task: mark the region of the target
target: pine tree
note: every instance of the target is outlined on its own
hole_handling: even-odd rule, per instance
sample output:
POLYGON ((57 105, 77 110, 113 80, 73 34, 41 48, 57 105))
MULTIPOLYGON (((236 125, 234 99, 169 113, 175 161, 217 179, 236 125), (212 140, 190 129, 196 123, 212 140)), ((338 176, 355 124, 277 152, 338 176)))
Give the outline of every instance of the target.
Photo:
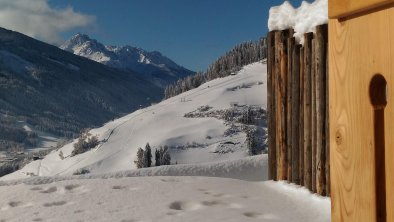
POLYGON ((160 153, 159 149, 156 149, 155 152, 155 166, 160 166, 161 165, 160 162, 160 153))
POLYGON ((171 165, 171 157, 170 155, 168 146, 164 146, 164 148, 161 148, 161 157, 160 159, 161 165, 171 165))
POLYGON ((200 72, 196 73, 192 76, 189 76, 178 80, 177 82, 166 87, 165 92, 165 99, 175 96, 184 92, 198 87, 204 83, 211 80, 227 76, 234 72, 238 71, 243 66, 255 62, 259 61, 267 57, 267 45, 266 38, 261 38, 260 40, 253 42, 246 42, 235 46, 232 50, 228 52, 223 56, 217 59, 214 63, 210 65, 206 72, 200 72))
POLYGON ((144 156, 144 167, 151 167, 152 159, 152 155, 151 148, 148 142, 145 147, 144 156))
POLYGON ((248 150, 248 154, 251 156, 259 154, 258 153, 257 146, 254 135, 254 131, 252 130, 248 130, 247 135, 246 141, 248 150))
POLYGON ((133 162, 135 163, 137 168, 143 168, 144 166, 144 150, 141 148, 139 148, 137 152, 137 159, 133 162))

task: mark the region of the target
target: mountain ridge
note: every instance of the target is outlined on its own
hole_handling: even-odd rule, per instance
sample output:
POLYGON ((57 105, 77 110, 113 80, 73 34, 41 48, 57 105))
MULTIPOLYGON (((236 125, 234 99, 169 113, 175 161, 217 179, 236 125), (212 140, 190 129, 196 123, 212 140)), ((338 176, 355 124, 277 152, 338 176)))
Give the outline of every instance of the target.
POLYGON ((62 137, 72 137, 79 133, 81 129, 100 125, 113 118, 118 117, 154 102, 161 100, 162 96, 162 89, 149 82, 140 74, 119 70, 70 53, 53 46, 14 31, 0 28, 0 135, 0 151, 22 144, 28 139, 23 128, 18 127, 20 121, 43 131, 53 133, 62 137))
POLYGON ((160 53, 161 52, 155 51, 149 52, 141 48, 127 45, 125 46, 121 46, 105 45, 85 34, 78 33, 61 45, 60 48, 64 50, 106 65, 110 67, 119 69, 125 71, 137 72, 146 77, 150 81, 159 87, 163 88, 169 84, 174 82, 179 79, 195 73, 177 64, 173 61, 160 53))

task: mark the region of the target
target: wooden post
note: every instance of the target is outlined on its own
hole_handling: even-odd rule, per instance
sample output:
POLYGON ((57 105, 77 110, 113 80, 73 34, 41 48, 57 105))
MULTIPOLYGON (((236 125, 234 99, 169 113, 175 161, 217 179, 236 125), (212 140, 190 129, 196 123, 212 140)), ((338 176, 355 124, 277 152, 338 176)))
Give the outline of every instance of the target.
MULTIPOLYGON (((300 112, 299 107, 300 93, 300 51, 301 45, 295 45, 292 49, 292 81, 291 80, 292 86, 293 84, 291 93, 292 97, 291 124, 292 147, 291 148, 292 153, 291 155, 292 159, 291 166, 292 164, 291 182, 298 184, 300 183, 299 174, 299 143, 299 128, 300 118, 299 120, 300 112)), ((294 41, 295 43, 295 38, 292 38, 294 41)))
MULTIPOLYGON (((293 67, 294 57, 293 50, 295 43, 295 39, 296 38, 292 37, 288 39, 288 61, 287 90, 286 89, 287 95, 287 122, 286 120, 287 126, 287 133, 286 138, 287 154, 288 170, 287 174, 288 178, 287 178, 289 182, 293 182, 292 175, 292 166, 293 168, 292 159, 292 149, 293 144, 292 137, 292 109, 293 103, 292 105, 293 97, 292 90, 294 82, 293 81, 293 67)), ((291 37, 292 31, 290 30, 289 32, 291 37)))
POLYGON ((331 189, 330 178, 330 143, 329 122, 329 56, 328 43, 328 39, 326 39, 326 72, 325 81, 326 101, 326 106, 325 111, 326 109, 325 120, 325 146, 326 164, 325 168, 326 174, 326 196, 330 196, 331 189))
POLYGON ((275 33, 275 61, 276 69, 275 67, 276 85, 276 105, 277 103, 276 112, 277 116, 276 121, 276 136, 277 158, 278 167, 277 174, 278 180, 287 180, 287 159, 286 136, 286 91, 287 69, 287 52, 286 47, 288 31, 279 31, 275 33))
POLYGON ((316 120, 317 122, 316 115, 316 39, 312 39, 312 67, 311 71, 312 81, 312 111, 311 115, 312 119, 312 167, 312 193, 316 193, 316 158, 317 152, 316 154, 317 139, 316 135, 317 137, 316 131, 317 133, 316 120))
POLYGON ((326 102, 325 95, 325 86, 326 62, 326 47, 327 25, 321 25, 316 27, 315 52, 315 70, 316 104, 316 168, 316 189, 317 193, 321 195, 325 195, 325 172, 325 163, 326 165, 325 156, 325 140, 324 136, 325 130, 325 106, 326 102))
POLYGON ((268 42, 267 71, 267 90, 268 94, 267 96, 268 118, 268 144, 269 166, 269 180, 277 180, 276 171, 277 171, 276 156, 276 148, 275 144, 276 140, 275 138, 276 132, 276 127, 275 123, 276 119, 275 102, 275 47, 275 33, 276 32, 272 31, 268 33, 268 39, 267 37, 268 42))
POLYGON ((312 108, 311 104, 312 98, 312 81, 311 72, 312 66, 311 68, 312 56, 312 45, 313 33, 305 33, 304 36, 304 89, 303 93, 304 97, 303 105, 304 109, 304 185, 310 190, 312 190, 312 131, 312 125, 311 121, 312 113, 312 108))
POLYGON ((300 181, 299 185, 304 185, 304 48, 300 48, 300 86, 300 94, 299 107, 300 111, 299 124, 299 133, 300 131, 299 140, 299 154, 300 152, 299 159, 299 175, 300 181))

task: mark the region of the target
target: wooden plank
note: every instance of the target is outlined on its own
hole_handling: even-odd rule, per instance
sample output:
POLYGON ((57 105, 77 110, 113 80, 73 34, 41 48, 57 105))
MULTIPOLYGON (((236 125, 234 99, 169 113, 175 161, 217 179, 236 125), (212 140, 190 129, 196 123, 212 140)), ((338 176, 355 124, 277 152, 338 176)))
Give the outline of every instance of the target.
POLYGON ((312 66, 312 45, 313 33, 306 33, 304 36, 304 89, 303 93, 304 97, 304 101, 303 105, 304 109, 304 185, 310 190, 312 190, 312 124, 311 120, 312 116, 312 104, 311 106, 312 98, 312 78, 311 74, 312 66))
MULTIPOLYGON (((299 152, 299 137, 300 127, 299 129, 300 118, 299 120, 300 114, 299 106, 300 100, 300 58, 300 51, 301 45, 295 45, 292 50, 292 60, 293 58, 292 67, 292 92, 291 90, 292 98, 291 104, 292 110, 291 117, 292 145, 292 160, 291 164, 292 166, 292 175, 291 182, 298 184, 300 183, 299 174, 299 157, 300 153, 299 152)), ((295 43, 295 38, 293 38, 293 39, 295 43)))
POLYGON ((275 84, 274 80, 275 70, 275 33, 276 32, 272 31, 268 33, 267 40, 268 53, 267 60, 267 92, 268 122, 268 144, 269 166, 269 180, 276 180, 276 156, 275 137, 276 133, 275 124, 276 117, 275 119, 275 84))
POLYGON ((299 185, 304 185, 304 47, 301 47, 300 50, 300 97, 299 104, 300 114, 299 121, 300 119, 299 125, 299 129, 300 133, 299 138, 299 154, 300 152, 299 159, 299 175, 300 181, 299 185))
MULTIPOLYGON (((287 69, 288 67, 286 98, 287 96, 287 103, 286 107, 287 113, 287 118, 286 122, 287 126, 286 125, 287 132, 286 136, 287 156, 288 167, 287 178, 289 182, 292 182, 292 127, 292 104, 293 96, 292 92, 293 82, 293 74, 294 76, 293 69, 293 50, 295 43, 295 39, 296 38, 292 37, 287 39, 287 44, 288 64, 287 69)), ((289 33, 291 37, 292 30, 289 30, 289 33)))
POLYGON ((394 97, 392 91, 394 84, 394 65, 393 61, 394 45, 392 37, 394 33, 394 8, 391 7, 368 15, 340 22, 336 20, 329 20, 329 65, 330 141, 331 201, 332 211, 331 218, 333 222, 347 221, 368 222, 378 221, 376 204, 377 196, 376 187, 382 183, 376 183, 378 179, 376 161, 385 161, 385 173, 386 211, 387 221, 394 221, 394 163, 392 159, 394 155, 394 127, 394 97), (384 140, 385 150, 385 159, 377 159, 376 152, 377 146, 374 123, 374 109, 370 100, 369 87, 372 77, 377 74, 383 75, 387 82, 389 95, 387 99, 387 105, 384 111, 384 132, 378 134, 386 137, 377 140, 384 140))
POLYGON ((275 33, 275 59, 276 93, 276 139, 277 161, 277 180, 287 180, 287 160, 286 137, 286 91, 287 69, 287 56, 286 52, 288 31, 279 31, 275 33))
POLYGON ((281 154, 280 145, 281 139, 282 141, 281 135, 282 135, 280 130, 281 124, 279 117, 280 119, 280 100, 279 102, 280 96, 279 84, 280 78, 280 53, 279 49, 280 41, 282 37, 283 33, 279 31, 275 31, 275 38, 274 47, 275 51, 274 74, 274 87, 275 93, 274 91, 275 97, 274 103, 275 107, 275 135, 276 168, 276 180, 279 180, 280 176, 280 168, 281 164, 280 159, 281 154))
POLYGON ((358 1, 352 0, 329 0, 329 5, 328 3, 329 11, 329 17, 332 18, 341 18, 352 15, 358 13, 367 12, 375 9, 381 7, 387 7, 391 6, 394 2, 394 0, 356 0, 358 1))
POLYGON ((325 86, 324 82, 326 70, 326 51, 327 27, 326 25, 321 25, 316 27, 315 50, 315 73, 316 103, 316 168, 316 189, 317 193, 321 195, 325 195, 325 142, 324 136, 325 128, 324 121, 325 123, 325 86))
POLYGON ((326 109, 325 124, 325 146, 326 164, 325 168, 326 174, 326 196, 330 197, 331 188, 330 190, 331 185, 330 180, 330 142, 329 137, 330 139, 329 128, 329 57, 328 44, 328 40, 327 38, 326 63, 326 74, 325 78, 326 96, 326 106, 325 111, 326 109))
POLYGON ((312 66, 311 73, 312 81, 311 79, 312 87, 311 85, 312 91, 312 103, 311 101, 312 107, 311 117, 312 123, 312 130, 311 128, 312 136, 312 192, 316 193, 317 192, 316 187, 316 151, 317 141, 316 134, 317 130, 316 125, 316 77, 316 41, 314 38, 312 41, 312 66))

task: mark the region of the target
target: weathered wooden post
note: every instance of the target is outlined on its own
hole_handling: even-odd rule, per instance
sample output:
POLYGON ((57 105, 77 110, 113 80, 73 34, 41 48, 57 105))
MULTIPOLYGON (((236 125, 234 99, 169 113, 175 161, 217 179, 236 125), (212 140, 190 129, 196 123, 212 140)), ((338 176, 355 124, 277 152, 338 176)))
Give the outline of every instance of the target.
POLYGON ((362 1, 342 0, 329 0, 329 69, 330 139, 330 156, 332 221, 369 222, 394 222, 394 129, 394 98, 392 94, 394 86, 394 63, 393 59, 394 45, 394 0, 366 0, 362 1))
POLYGON ((267 49, 268 47, 267 54, 268 52, 267 61, 267 90, 268 94, 267 96, 268 118, 268 140, 269 170, 269 180, 277 180, 276 171, 277 171, 276 156, 276 145, 275 147, 276 139, 276 127, 275 120, 276 122, 275 99, 275 76, 274 78, 275 70, 275 32, 268 32, 267 41, 267 49))
POLYGON ((316 157, 317 137, 317 133, 316 120, 317 122, 316 115, 316 82, 316 39, 312 39, 312 67, 311 71, 312 81, 312 103, 311 101, 312 107, 311 117, 312 119, 312 190, 315 194, 317 192, 316 187, 316 157))
POLYGON ((327 35, 327 39, 326 62, 326 73, 325 80, 326 96, 325 101, 326 99, 326 107, 325 114, 326 112, 325 121, 325 147, 326 161, 325 165, 326 181, 326 196, 330 196, 331 187, 330 180, 330 147, 329 120, 329 58, 328 41, 328 37, 327 35))
POLYGON ((287 180, 287 158, 286 135, 286 101, 287 60, 287 45, 288 31, 279 31, 275 32, 275 69, 276 97, 275 95, 276 103, 276 141, 277 163, 277 180, 287 180))
POLYGON ((326 92, 325 87, 326 61, 326 49, 327 29, 327 25, 321 25, 316 27, 315 55, 315 67, 316 107, 316 189, 317 193, 321 195, 325 195, 326 191, 325 182, 326 174, 325 170, 326 164, 325 159, 325 137, 324 139, 325 131, 325 111, 326 103, 325 96, 326 92))
POLYGON ((299 136, 299 154, 300 152, 299 159, 299 169, 300 185, 304 186, 304 117, 304 70, 305 72, 304 63, 304 47, 301 47, 300 50, 300 89, 299 87, 300 92, 299 109, 300 109, 299 126, 300 135, 299 136))
POLYGON ((311 59, 312 51, 312 45, 313 33, 308 33, 304 35, 304 89, 303 93, 304 97, 303 105, 304 113, 304 184, 308 189, 312 190, 312 121, 311 123, 312 117, 312 72, 312 57, 311 59))
POLYGON ((287 86, 287 119, 286 118, 287 126, 287 130, 286 141, 287 151, 288 173, 287 173, 289 182, 290 181, 292 181, 292 166, 293 168, 292 161, 292 157, 293 151, 292 153, 293 146, 292 133, 292 106, 293 96, 292 92, 293 84, 293 74, 294 76, 293 69, 293 49, 295 45, 295 38, 290 36, 294 35, 292 30, 290 30, 289 33, 290 38, 287 40, 288 60, 288 64, 287 69, 288 67, 287 86))
MULTIPOLYGON (((292 146, 291 151, 291 158, 292 156, 291 163, 292 167, 291 168, 292 171, 291 176, 291 182, 298 184, 300 183, 299 172, 299 158, 300 152, 299 147, 299 143, 300 127, 299 129, 300 118, 299 120, 300 114, 299 106, 300 100, 300 57, 300 51, 301 45, 294 45, 292 48, 292 75, 291 73, 292 79, 291 83, 292 85, 291 90, 292 90, 290 94, 292 95, 291 106, 292 107, 291 112, 291 141, 292 146)), ((295 38, 292 38, 294 41, 295 43, 295 38)))

